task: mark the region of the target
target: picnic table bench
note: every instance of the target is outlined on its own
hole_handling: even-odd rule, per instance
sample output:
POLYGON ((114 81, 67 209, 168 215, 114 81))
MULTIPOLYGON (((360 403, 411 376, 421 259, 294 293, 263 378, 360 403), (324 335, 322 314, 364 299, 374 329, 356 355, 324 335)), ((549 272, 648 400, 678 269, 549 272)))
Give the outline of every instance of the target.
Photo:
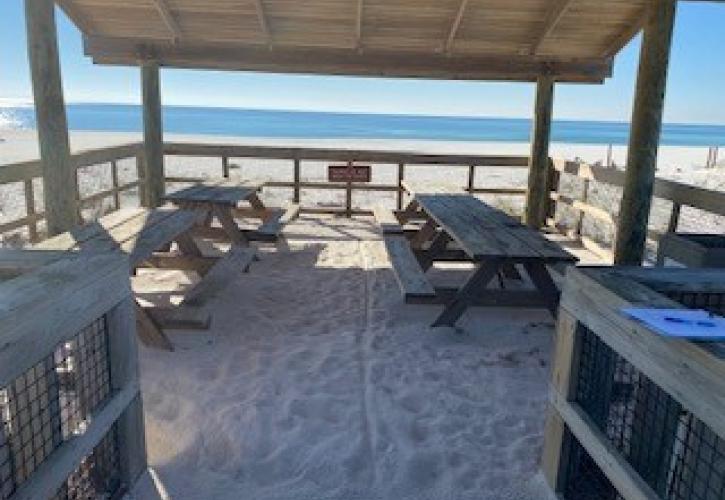
MULTIPOLYGON (((563 263, 571 264, 577 261, 575 257, 536 231, 522 225, 519 221, 467 194, 417 194, 410 204, 425 216, 425 224, 411 236, 394 227, 389 215, 375 215, 380 222, 384 217, 383 235, 391 262, 406 302, 444 304, 445 308, 433 325, 438 326, 453 326, 469 306, 526 307, 545 307, 555 316, 560 295, 547 266, 563 263), (436 261, 457 261, 474 263, 474 270, 461 288, 432 287, 425 274, 436 261), (520 269, 526 270, 534 289, 514 289, 492 288, 488 286, 500 275, 521 279, 520 269)), ((396 217, 401 220, 412 210, 410 206, 396 217)))
POLYGON ((199 183, 166 195, 165 200, 181 208, 206 211, 207 216, 202 226, 196 230, 196 235, 225 239, 239 245, 248 246, 250 241, 260 241, 273 242, 278 238, 284 226, 296 218, 300 209, 299 204, 292 204, 284 210, 267 208, 258 196, 261 186, 241 185, 227 181, 212 181, 199 183), (254 231, 244 231, 235 221, 235 215, 249 215, 259 217, 263 223, 254 231), (245 209, 240 209, 239 204, 246 201, 250 206, 245 209), (218 220, 221 228, 212 227, 214 217, 218 220))
MULTIPOLYGON (((220 280, 228 281, 232 268, 242 272, 248 268, 254 256, 254 250, 234 247, 221 258, 203 256, 190 234, 194 228, 205 220, 207 214, 203 211, 167 208, 152 209, 125 209, 111 213, 95 222, 84 225, 41 242, 33 249, 51 251, 50 256, 79 251, 98 253, 120 251, 128 255, 130 271, 145 267, 196 271, 203 278, 197 285, 186 291, 183 303, 187 305, 200 305, 209 294, 209 289, 218 289, 220 280), (175 242, 178 248, 170 252, 170 246, 175 242)), ((171 350, 173 346, 164 333, 162 328, 207 328, 209 324, 209 314, 194 308, 146 308, 141 306, 137 299, 136 306, 140 338, 146 344, 171 350)))

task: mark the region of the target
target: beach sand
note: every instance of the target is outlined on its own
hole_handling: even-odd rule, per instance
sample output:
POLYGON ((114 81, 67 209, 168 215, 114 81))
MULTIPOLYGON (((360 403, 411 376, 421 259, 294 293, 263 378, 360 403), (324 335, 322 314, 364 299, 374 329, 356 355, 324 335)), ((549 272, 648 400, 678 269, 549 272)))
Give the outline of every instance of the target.
MULTIPOLYGON (((532 310, 472 309, 465 314, 458 330, 429 328, 440 307, 404 305, 372 219, 303 216, 285 230, 287 245, 262 248, 260 261, 207 304, 214 317, 209 331, 169 332, 177 351, 169 353, 141 347, 140 362, 150 470, 128 496, 135 499, 386 500, 548 500, 552 498, 538 470, 543 438, 554 324, 548 312, 532 310)), ((527 154, 527 144, 448 143, 404 141, 305 141, 166 136, 168 141, 232 142, 488 154, 527 154)), ((705 148, 662 148, 660 174, 722 188, 723 168, 703 171, 705 148)), ((290 162, 235 160, 234 177, 241 180, 290 179, 290 162)), ((33 132, 1 132, 0 163, 32 159, 38 155, 33 132)), ((175 158, 166 161, 171 175, 220 176, 219 159, 175 158)), ((72 133, 74 151, 140 140, 139 134, 72 133)), ((478 185, 526 186, 526 169, 488 169, 477 178, 478 185)), ((606 156, 606 147, 553 144, 553 154, 597 163, 606 156)), ((466 169, 409 168, 414 178, 465 184, 466 169)), ((186 277, 170 272, 155 272, 135 278, 137 291, 150 284, 172 291, 186 277)), ((106 185, 108 173, 100 168, 81 171, 81 190, 90 190, 106 185)), ((433 270, 433 282, 460 282, 468 269, 444 265, 433 270)), ((1 208, 5 217, 23 209, 17 193, 5 190, 1 208)), ((305 165, 304 179, 324 179, 324 164, 305 165)), ((615 193, 603 191, 598 202, 611 209, 618 204, 615 193)), ((283 202, 289 192, 265 192, 266 201, 283 202)), ((395 169, 381 170, 376 181, 394 182, 395 169)), ((340 203, 333 195, 321 194, 316 204, 340 203)), ((133 179, 133 162, 121 165, 122 175, 133 179)), ((615 148, 615 163, 623 163, 623 148, 615 148)))

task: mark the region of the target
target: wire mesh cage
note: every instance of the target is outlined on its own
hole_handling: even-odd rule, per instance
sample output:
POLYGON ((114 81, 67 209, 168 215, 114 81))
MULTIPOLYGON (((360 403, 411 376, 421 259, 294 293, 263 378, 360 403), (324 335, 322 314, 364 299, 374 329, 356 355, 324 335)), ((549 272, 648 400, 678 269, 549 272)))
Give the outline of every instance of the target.
MULTIPOLYGON (((668 500, 725 500, 725 441, 711 429, 587 328, 581 328, 581 347, 575 400, 619 453, 659 497, 668 500)), ((572 439, 565 489, 567 499, 620 499, 616 490, 604 476, 581 446, 572 439)))
MULTIPOLYGON (((102 316, 67 340, 60 343, 51 353, 0 390, 0 499, 8 499, 29 479, 54 451, 64 443, 85 432, 93 414, 103 406, 112 395, 108 333, 106 317, 102 316)), ((112 493, 118 485, 114 477, 118 477, 118 448, 114 431, 111 431, 68 479, 56 499, 97 498, 102 494, 112 493), (96 481, 95 477, 103 477, 104 481, 96 481)))

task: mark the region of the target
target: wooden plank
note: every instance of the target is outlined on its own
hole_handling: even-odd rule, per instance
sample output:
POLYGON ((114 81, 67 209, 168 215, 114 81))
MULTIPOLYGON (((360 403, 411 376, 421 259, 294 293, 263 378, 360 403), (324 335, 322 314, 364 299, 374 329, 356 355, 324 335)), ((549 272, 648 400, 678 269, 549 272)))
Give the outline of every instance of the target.
POLYGON ((138 336, 141 341, 146 345, 150 347, 161 349, 168 351, 174 351, 173 345, 163 331, 161 325, 149 314, 147 310, 136 301, 136 307, 135 307, 138 336))
POLYGON ((175 43, 181 38, 182 34, 181 29, 175 17, 166 1, 167 0, 152 0, 152 2, 169 31, 171 40, 175 43))
POLYGON ((442 48, 443 52, 448 53, 452 52, 453 45, 457 34, 464 17, 469 0, 461 0, 448 32, 447 36, 442 48))
POLYGON ((530 52, 532 55, 536 55, 539 51, 542 45, 557 27, 560 22, 567 12, 574 0, 555 0, 552 4, 540 29, 534 37, 531 45, 530 52))
POLYGON ((0 386, 4 386, 40 360, 63 340, 75 334, 130 295, 131 291, 128 276, 128 261, 121 253, 112 253, 101 255, 86 255, 70 256, 9 281, 0 283, 0 322, 4 325, 0 333, 0 386))
POLYGON ((377 223, 381 228, 383 234, 403 234, 403 229, 399 221, 392 210, 382 206, 378 206, 373 209, 374 216, 377 223))
POLYGON ((186 305, 201 305, 222 291, 237 277, 247 270, 256 256, 256 251, 251 248, 246 248, 235 245, 233 245, 231 249, 226 253, 201 281, 185 294, 183 302, 186 305))
POLYGON ((0 249, 0 279, 10 279, 35 270, 51 263, 59 260, 68 256, 65 251, 20 250, 12 249, 0 249))
POLYGON ((406 301, 424 297, 435 297, 435 290, 426 277, 417 260, 413 252, 407 239, 403 235, 385 234, 384 240, 394 273, 406 301))
POLYGON ((77 190, 76 172, 70 161, 70 147, 65 105, 61 79, 54 6, 53 0, 25 0, 25 13, 28 43, 28 56, 30 65, 35 107, 36 123, 44 183, 44 202, 48 234, 52 236, 71 229, 80 222, 75 201, 77 190))
POLYGON ((113 396, 107 404, 88 421, 88 426, 83 434, 78 435, 63 443, 58 449, 54 451, 52 457, 40 464, 34 473, 32 481, 27 481, 19 487, 12 498, 16 500, 36 500, 42 498, 52 498, 57 491, 67 478, 78 466, 82 459, 86 457, 108 432, 124 411, 138 395, 140 386, 136 383, 127 385, 113 396))
POLYGON ((157 307, 147 308, 146 311, 153 320, 158 325, 163 329, 181 329, 204 330, 209 328, 211 321, 211 314, 206 310, 189 306, 181 307, 167 308, 157 307))
POLYGON ((83 243, 102 234, 106 234, 111 230, 118 226, 140 217, 147 217, 147 212, 142 209, 124 209, 112 213, 96 221, 79 227, 75 227, 70 231, 45 240, 34 246, 35 249, 52 250, 63 250, 67 251, 78 247, 83 243))
POLYGON ((597 425, 577 404, 568 402, 556 393, 551 392, 551 399, 557 411, 563 418, 567 427, 574 435, 621 495, 628 500, 662 500, 629 464, 604 434, 599 430, 597 425))

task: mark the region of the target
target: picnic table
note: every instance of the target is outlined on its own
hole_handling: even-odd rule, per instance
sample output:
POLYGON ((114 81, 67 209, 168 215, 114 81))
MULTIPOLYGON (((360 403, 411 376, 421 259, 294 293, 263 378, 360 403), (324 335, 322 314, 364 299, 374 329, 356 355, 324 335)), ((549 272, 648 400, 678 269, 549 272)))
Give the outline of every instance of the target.
MULTIPOLYGON (((204 256, 190 235, 194 228, 205 220, 206 215, 203 211, 167 208, 146 209, 121 209, 91 223, 84 225, 41 242, 33 249, 51 251, 49 258, 68 252, 82 251, 96 253, 120 251, 128 256, 131 273, 135 273, 136 269, 145 267, 196 271, 201 277, 201 281, 185 292, 183 305, 199 306, 214 290, 219 288, 220 282, 234 275, 231 271, 246 271, 254 257, 254 250, 242 248, 232 248, 221 258, 204 256), (177 249, 170 251, 172 243, 177 243, 177 249)), ((140 338, 145 344, 172 350, 171 343, 163 332, 163 328, 206 328, 209 324, 209 314, 192 308, 145 308, 136 300, 136 307, 140 338)))
POLYGON ((220 237, 238 245, 248 246, 250 241, 275 241, 285 224, 293 220, 299 214, 299 205, 290 205, 286 210, 268 209, 257 195, 262 186, 242 185, 228 181, 213 181, 199 183, 164 196, 164 200, 184 209, 200 210, 207 214, 201 228, 196 229, 196 234, 211 237, 220 237), (249 215, 259 217, 263 223, 254 231, 244 231, 235 220, 235 215, 249 215), (219 221, 221 229, 212 227, 214 217, 219 221), (248 209, 240 209, 239 204, 243 202, 249 203, 248 209))
POLYGON ((441 304, 446 306, 432 326, 453 326, 469 306, 526 307, 545 307, 555 316, 560 295, 547 266, 574 263, 577 259, 555 243, 548 240, 540 233, 523 225, 516 219, 468 194, 416 194, 410 205, 395 218, 404 223, 408 213, 423 214, 425 223, 410 235, 399 225, 395 226, 390 215, 376 214, 378 220, 386 223, 383 227, 384 238, 396 275, 407 302, 441 304), (457 261, 474 263, 474 270, 461 288, 433 288, 425 274, 436 261, 457 261), (521 279, 521 269, 526 272, 534 289, 514 289, 494 288, 490 286, 497 276, 521 279))

